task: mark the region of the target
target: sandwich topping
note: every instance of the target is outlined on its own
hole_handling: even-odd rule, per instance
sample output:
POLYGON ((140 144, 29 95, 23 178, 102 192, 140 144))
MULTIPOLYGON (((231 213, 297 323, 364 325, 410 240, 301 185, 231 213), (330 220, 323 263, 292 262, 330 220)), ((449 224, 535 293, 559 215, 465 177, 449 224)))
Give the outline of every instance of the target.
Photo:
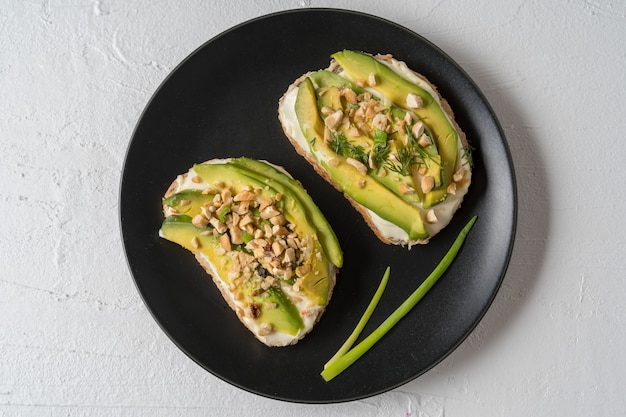
POLYGON ((467 192, 471 178, 471 159, 470 148, 447 107, 432 86, 402 63, 389 56, 375 56, 353 51, 334 53, 330 68, 306 74, 290 87, 281 100, 279 106, 279 118, 288 137, 312 163, 325 171, 325 177, 366 211, 371 225, 378 231, 379 237, 390 243, 423 243, 447 225, 467 192))
POLYGON ((160 236, 177 243, 193 252, 201 263, 213 277, 220 290, 240 319, 261 341, 271 346, 287 345, 293 343, 310 331, 329 301, 337 268, 341 263, 340 250, 329 226, 320 228, 320 232, 309 218, 321 215, 317 209, 308 205, 309 199, 302 200, 303 189, 286 174, 263 162, 240 158, 196 165, 185 174, 177 177, 163 202, 165 220, 160 231, 160 236), (330 239, 320 240, 319 234, 330 239))

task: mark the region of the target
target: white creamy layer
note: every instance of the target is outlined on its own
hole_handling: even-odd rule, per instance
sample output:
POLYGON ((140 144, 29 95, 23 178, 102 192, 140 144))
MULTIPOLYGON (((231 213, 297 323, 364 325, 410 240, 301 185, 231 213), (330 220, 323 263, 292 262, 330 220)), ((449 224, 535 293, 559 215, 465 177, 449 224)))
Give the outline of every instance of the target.
MULTIPOLYGON (((449 193, 445 201, 430 208, 433 209, 438 220, 435 224, 425 223, 426 230, 431 237, 448 225, 457 209, 461 204, 464 197, 467 193, 471 182, 471 170, 466 169, 465 180, 457 188, 455 196, 449 193)), ((295 111, 295 104, 298 88, 292 84, 285 94, 279 106, 279 118, 287 134, 296 141, 303 151, 310 153, 309 145, 300 128, 295 111)), ((414 83, 428 92, 441 107, 441 102, 438 94, 430 85, 408 68, 405 63, 391 58, 391 61, 379 60, 404 78, 414 83)), ((403 242, 408 242, 408 234, 396 225, 380 217, 372 211, 368 210, 373 223, 383 236, 391 240, 403 242)), ((460 157, 456 161, 455 171, 468 162, 460 157)), ((463 144, 459 138, 458 143, 458 155, 465 156, 463 144)), ((414 203, 420 210, 424 217, 427 210, 423 209, 421 203, 414 203)), ((380 97, 382 95, 379 91, 369 90, 380 97)), ((341 72, 338 74, 349 79, 345 73, 341 72)), ((388 101, 388 97, 381 97, 388 101)), ((449 121, 451 119, 446 115, 449 121)))
MULTIPOLYGON (((274 331, 266 335, 260 335, 261 327, 258 322, 244 314, 239 317, 254 334, 259 340, 268 345, 275 346, 288 346, 298 340, 311 331, 325 307, 314 304, 300 293, 293 290, 292 286, 288 285, 282 285, 281 288, 288 297, 294 304, 298 310, 303 321, 304 327, 295 335, 274 331)), ((200 255, 204 261, 209 267, 211 275, 219 278, 214 280, 223 296, 227 298, 227 302, 232 306, 237 306, 245 310, 245 306, 241 305, 241 301, 235 299, 234 293, 229 290, 228 283, 221 278, 214 264, 210 261, 208 257, 200 253, 200 255)), ((186 190, 205 190, 209 185, 200 178, 193 181, 192 178, 198 176, 191 167, 186 175, 179 175, 176 180, 177 186, 174 193, 186 190)), ((334 282, 334 278, 336 271, 335 267, 329 263, 329 276, 334 282)), ((231 159, 214 159, 207 163, 228 163, 231 159)), ((273 164, 271 165, 287 175, 292 176, 283 168, 273 164)), ((166 216, 174 213, 166 212, 166 216)))
MULTIPOLYGON (((303 321, 304 327, 295 335, 274 331, 266 335, 259 335, 261 328, 258 322, 244 314, 239 316, 240 318, 259 340, 268 345, 275 346, 287 346, 292 344, 311 331, 315 324, 319 315, 323 312, 323 307, 313 304, 299 293, 294 292, 290 285, 282 285, 281 288, 292 301, 298 310, 303 321)), ((222 295, 228 298, 227 302, 231 305, 238 306, 244 308, 239 301, 235 299, 234 294, 230 291, 226 282, 220 279, 214 280, 220 288, 222 295)), ((211 269, 211 274, 215 277, 220 277, 215 267, 204 254, 199 254, 211 269)))

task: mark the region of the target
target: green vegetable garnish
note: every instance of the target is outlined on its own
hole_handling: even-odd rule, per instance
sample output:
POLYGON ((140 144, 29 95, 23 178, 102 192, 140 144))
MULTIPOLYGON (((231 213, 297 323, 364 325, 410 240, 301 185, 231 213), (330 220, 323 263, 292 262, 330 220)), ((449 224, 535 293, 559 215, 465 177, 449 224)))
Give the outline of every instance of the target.
POLYGON ((230 206, 227 206, 225 205, 221 207, 218 212, 218 215, 220 222, 224 223, 226 215, 230 213, 231 211, 230 206))
POLYGON ((245 233, 242 235, 242 239, 245 244, 246 244, 253 240, 254 238, 255 237, 251 234, 249 233, 245 233))
POLYGON ((467 235, 475 223, 477 216, 474 216, 461 231, 446 254, 434 270, 418 288, 375 330, 361 342, 341 356, 328 365, 320 374, 326 382, 330 381, 350 366, 362 356, 394 326, 418 303, 449 267, 457 255, 467 235))
POLYGON ((352 346, 367 323, 378 303, 383 293, 387 283, 390 272, 390 268, 388 266, 379 285, 379 286, 375 293, 366 310, 353 331, 333 357, 324 365, 325 369, 329 367, 348 351, 352 346))

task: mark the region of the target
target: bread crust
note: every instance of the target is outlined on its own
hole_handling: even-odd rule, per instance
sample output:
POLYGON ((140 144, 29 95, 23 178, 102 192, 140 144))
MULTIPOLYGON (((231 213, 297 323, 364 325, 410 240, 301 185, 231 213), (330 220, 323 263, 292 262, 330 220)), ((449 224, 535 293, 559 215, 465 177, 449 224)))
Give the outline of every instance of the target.
MULTIPOLYGON (((278 104, 278 117, 285 135, 298 154, 306 159, 316 172, 337 190, 342 193, 356 211, 361 215, 368 226, 379 240, 387 244, 401 245, 410 247, 416 244, 427 244, 432 236, 424 239, 412 240, 400 240, 388 237, 382 232, 376 224, 369 210, 364 206, 354 200, 351 196, 344 192, 341 186, 335 182, 309 151, 308 149, 303 149, 299 142, 292 135, 287 122, 286 117, 282 110, 286 96, 294 89, 298 88, 301 83, 314 72, 310 71, 300 76, 290 85, 285 93, 279 100, 278 104)), ((412 73, 430 86, 437 96, 441 104, 441 107, 448 117, 452 125, 458 134, 459 139, 465 148, 468 144, 466 136, 454 118, 454 114, 449 104, 439 93, 437 89, 425 76, 407 68, 412 73)), ((337 73, 341 72, 341 68, 335 60, 331 60, 330 65, 325 69, 337 73)), ((377 59, 389 63, 393 62, 393 58, 390 54, 384 55, 378 54, 372 56, 377 59)))
MULTIPOLYGON (((246 319, 244 308, 236 303, 224 282, 205 256, 198 252, 192 252, 196 260, 199 264, 209 276, 230 308, 235 312, 238 319, 258 340, 270 347, 277 347, 293 345, 305 337, 315 326, 325 311, 327 306, 330 301, 336 282, 336 276, 340 270, 335 265, 331 265, 329 272, 329 292, 326 305, 318 309, 316 318, 313 324, 307 331, 303 331, 290 339, 288 343, 273 343, 266 337, 257 333, 246 319)), ((165 193, 163 198, 165 199, 180 191, 180 186, 188 175, 188 171, 180 175, 170 184, 165 193)), ((230 159, 214 159, 203 162, 208 164, 218 162, 229 161, 230 159)), ((167 206, 163 204, 163 213, 165 217, 171 214, 167 206)), ((286 172, 282 167, 277 167, 286 172)))

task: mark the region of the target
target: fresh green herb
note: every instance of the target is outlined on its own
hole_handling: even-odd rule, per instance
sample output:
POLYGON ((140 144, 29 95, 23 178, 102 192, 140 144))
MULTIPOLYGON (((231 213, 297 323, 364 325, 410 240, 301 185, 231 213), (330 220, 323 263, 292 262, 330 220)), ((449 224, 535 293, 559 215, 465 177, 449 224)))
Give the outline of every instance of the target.
POLYGON ((356 340, 367 323, 378 303, 386 287, 390 273, 390 269, 388 266, 377 289, 367 308, 353 331, 336 353, 324 366, 324 369, 328 368, 347 352, 348 352, 356 340))
POLYGON ((356 146, 351 143, 350 142, 343 133, 339 133, 331 132, 331 137, 330 146, 332 151, 347 158, 352 158, 357 160, 367 165, 368 157, 363 147, 361 146, 356 146))
POLYGON ((374 134, 373 137, 373 141, 375 145, 387 144, 388 135, 386 132, 380 129, 376 129, 374 134))
POLYGON ((403 110, 399 108, 394 105, 394 106, 391 107, 391 112, 394 117, 398 120, 401 120, 405 118, 406 114, 407 113, 403 110))
POLYGON ((231 212, 230 206, 224 205, 222 206, 221 206, 218 212, 218 217, 221 223, 225 223, 225 216, 231 212))
POLYGON ((411 311, 416 304, 420 301, 449 267, 457 255, 466 237, 476 221, 477 217, 475 215, 465 226, 461 231, 446 254, 434 270, 418 288, 375 330, 361 342, 349 350, 342 356, 337 359, 321 372, 323 379, 328 382, 337 376, 360 358, 407 314, 411 311))
POLYGON ((410 176, 410 168, 417 163, 416 156, 420 147, 417 145, 416 141, 411 132, 409 126, 406 126, 406 134, 407 138, 406 142, 406 146, 398 150, 395 156, 397 164, 390 160, 385 164, 386 168, 403 176, 410 176))
POLYGON ((387 159, 390 151, 389 145, 387 141, 388 137, 387 133, 383 130, 377 129, 374 134, 373 139, 373 148, 372 146, 373 159, 376 166, 382 166, 387 159))
POLYGON ((439 165, 439 162, 435 160, 433 156, 420 146, 416 146, 414 149, 415 153, 414 154, 419 161, 419 162, 428 165, 426 166, 430 166, 430 163, 434 163, 438 165, 439 165))
POLYGON ((254 238, 254 236, 252 234, 248 233, 244 233, 241 238, 242 238, 243 242, 246 244, 253 240, 254 238))
POLYGON ((331 132, 331 139, 330 146, 334 153, 345 156, 349 151, 351 145, 343 133, 339 133, 331 132))
POLYGON ((410 146, 400 148, 395 156, 397 164, 391 161, 392 160, 387 160, 385 167, 392 171, 396 172, 403 176, 409 176, 411 166, 415 165, 416 161, 414 153, 414 148, 416 147, 410 146))
POLYGON ((463 148, 463 152, 462 159, 466 159, 464 165, 469 165, 469 167, 473 167, 474 163, 473 158, 473 152, 477 149, 468 143, 468 145, 467 146, 463 148))

